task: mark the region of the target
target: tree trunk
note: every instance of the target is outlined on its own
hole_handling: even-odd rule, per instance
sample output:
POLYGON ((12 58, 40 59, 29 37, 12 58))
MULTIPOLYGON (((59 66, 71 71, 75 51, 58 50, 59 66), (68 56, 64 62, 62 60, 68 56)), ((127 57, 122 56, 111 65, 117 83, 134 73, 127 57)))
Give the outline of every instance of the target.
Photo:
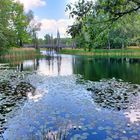
POLYGON ((124 49, 124 43, 122 43, 122 49, 124 49))
POLYGON ((111 47, 110 42, 110 31, 108 31, 108 47, 106 48, 110 50, 111 47))
POLYGON ((23 43, 21 38, 19 41, 19 46, 22 47, 23 47, 23 43))
POLYGON ((92 46, 90 42, 89 44, 88 51, 91 52, 91 51, 92 46))
POLYGON ((34 39, 33 43, 34 41, 34 46, 37 51, 39 49, 38 44, 38 40, 35 32, 34 34, 34 39))
POLYGON ((108 37, 108 48, 110 51, 110 34, 108 37))

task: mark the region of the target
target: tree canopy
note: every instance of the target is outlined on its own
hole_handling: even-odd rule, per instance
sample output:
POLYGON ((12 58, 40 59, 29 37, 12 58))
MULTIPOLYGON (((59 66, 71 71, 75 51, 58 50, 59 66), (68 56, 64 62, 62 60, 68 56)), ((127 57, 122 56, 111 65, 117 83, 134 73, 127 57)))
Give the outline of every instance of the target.
POLYGON ((70 25, 67 32, 71 35, 73 39, 76 43, 78 47, 88 48, 90 50, 93 48, 124 48, 129 45, 140 45, 140 31, 139 27, 140 23, 140 1, 138 0, 112 0, 114 1, 106 0, 96 0, 96 2, 84 0, 79 0, 79 1, 73 4, 68 4, 65 11, 69 11, 70 18, 74 18, 76 20, 75 21, 71 27, 70 25))
POLYGON ((40 25, 40 23, 33 22, 34 18, 32 10, 27 13, 24 12, 24 8, 22 4, 18 2, 16 2, 12 0, 1 0, 0 3, 0 53, 2 53, 8 49, 10 47, 20 46, 22 47, 24 43, 30 43, 33 41, 34 37, 33 37, 39 29, 40 25), (34 34, 32 33, 33 31, 34 33, 34 34), (31 24, 32 22, 32 26, 31 24))

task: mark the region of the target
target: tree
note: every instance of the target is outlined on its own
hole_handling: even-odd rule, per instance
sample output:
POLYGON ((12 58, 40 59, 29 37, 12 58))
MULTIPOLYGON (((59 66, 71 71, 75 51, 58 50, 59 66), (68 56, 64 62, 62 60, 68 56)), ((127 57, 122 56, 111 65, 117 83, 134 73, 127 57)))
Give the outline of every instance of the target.
POLYGON ((0 27, 0 56, 4 51, 5 53, 5 49, 6 50, 8 45, 8 41, 5 35, 4 33, 3 35, 3 30, 2 32, 3 28, 1 24, 0 27))
POLYGON ((38 47, 38 43, 37 32, 40 31, 41 23, 34 20, 32 22, 32 35, 33 43, 36 49, 40 49, 38 47))
POLYGON ((108 49, 113 48, 124 48, 128 45, 133 44, 135 40, 138 43, 134 43, 138 45, 140 39, 139 38, 140 30, 138 26, 139 26, 140 22, 139 17, 140 19, 140 14, 138 11, 139 4, 140 2, 137 0, 116 0, 112 1, 108 0, 96 0, 96 3, 94 4, 90 1, 79 0, 79 1, 72 5, 71 4, 67 6, 67 10, 69 10, 70 16, 71 17, 75 19, 75 21, 73 25, 69 27, 67 32, 71 35, 74 40, 75 40, 78 47, 87 48, 88 48, 89 52, 92 48, 104 48, 108 49))
POLYGON ((23 5, 17 2, 15 2, 14 4, 13 2, 12 11, 12 17, 11 15, 13 24, 13 29, 16 35, 16 42, 17 46, 21 46, 22 48, 23 44, 23 43, 28 41, 29 35, 27 31, 28 24, 29 24, 26 16, 24 12, 23 5))
POLYGON ((87 18, 85 17, 89 14, 88 13, 92 12, 93 4, 93 2, 92 1, 80 0, 79 1, 73 4, 71 3, 66 6, 66 12, 69 11, 69 16, 72 18, 76 18, 76 20, 81 21, 79 20, 83 20, 83 18, 87 18))
POLYGON ((35 48, 38 49, 40 49, 38 47, 38 43, 37 32, 40 31, 41 27, 41 23, 34 19, 34 16, 32 11, 30 10, 27 14, 27 19, 29 23, 28 30, 29 34, 30 33, 32 40, 33 43, 35 48))
POLYGON ((38 44, 40 45, 44 45, 45 44, 45 40, 44 40, 41 38, 38 39, 38 44))
POLYGON ((96 9, 101 10, 102 10, 106 13, 109 14, 110 20, 114 20, 113 21, 118 19, 124 16, 124 15, 131 14, 135 12, 138 12, 140 8, 140 1, 138 0, 112 0, 114 1, 108 0, 97 0, 96 7, 96 9))
POLYGON ((11 35, 11 30, 7 27, 9 27, 9 22, 8 22, 10 19, 10 15, 12 2, 9 0, 1 0, 0 3, 0 53, 2 53, 6 50, 7 50, 10 44, 9 41, 10 43, 9 39, 11 39, 7 36, 9 33, 9 31, 11 35))
POLYGON ((48 34, 47 33, 44 37, 45 44, 50 44, 51 42, 51 36, 48 34))
POLYGON ((1 0, 0 3, 0 52, 2 52, 8 50, 9 47, 22 46, 23 46, 23 43, 27 43, 30 38, 30 35, 28 31, 28 27, 30 22, 29 21, 24 11, 23 6, 21 3, 13 1, 14 0, 1 0))

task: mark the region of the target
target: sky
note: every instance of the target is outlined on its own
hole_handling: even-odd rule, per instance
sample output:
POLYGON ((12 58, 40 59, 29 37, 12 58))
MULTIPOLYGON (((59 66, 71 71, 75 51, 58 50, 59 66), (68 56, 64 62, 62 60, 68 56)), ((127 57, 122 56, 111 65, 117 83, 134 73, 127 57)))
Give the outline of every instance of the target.
POLYGON ((73 20, 68 18, 68 16, 65 12, 66 5, 71 2, 75 2, 77 0, 18 0, 22 3, 23 3, 25 11, 28 12, 26 11, 32 10, 34 13, 34 17, 35 15, 36 20, 42 23, 41 30, 38 34, 39 38, 43 38, 45 35, 46 34, 52 34, 56 38, 57 30, 59 30, 61 37, 67 37, 68 35, 66 33, 67 27, 73 23, 73 20))

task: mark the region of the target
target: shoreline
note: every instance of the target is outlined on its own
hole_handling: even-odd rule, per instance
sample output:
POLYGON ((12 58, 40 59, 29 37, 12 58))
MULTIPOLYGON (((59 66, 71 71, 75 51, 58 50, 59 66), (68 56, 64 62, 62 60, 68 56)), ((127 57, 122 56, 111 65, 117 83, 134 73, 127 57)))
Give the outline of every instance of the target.
POLYGON ((96 49, 95 51, 95 49, 89 52, 90 51, 86 51, 83 49, 64 49, 59 52, 61 54, 67 54, 76 55, 87 56, 102 57, 115 57, 113 58, 118 57, 125 57, 136 58, 140 58, 140 49, 138 48, 136 49, 122 49, 124 50, 120 49, 113 49, 109 50, 103 49, 96 49))
POLYGON ((21 58, 25 57, 23 58, 28 58, 33 57, 40 56, 40 52, 39 52, 33 48, 13 48, 11 49, 7 52, 5 54, 1 55, 0 56, 1 59, 10 59, 21 58))

